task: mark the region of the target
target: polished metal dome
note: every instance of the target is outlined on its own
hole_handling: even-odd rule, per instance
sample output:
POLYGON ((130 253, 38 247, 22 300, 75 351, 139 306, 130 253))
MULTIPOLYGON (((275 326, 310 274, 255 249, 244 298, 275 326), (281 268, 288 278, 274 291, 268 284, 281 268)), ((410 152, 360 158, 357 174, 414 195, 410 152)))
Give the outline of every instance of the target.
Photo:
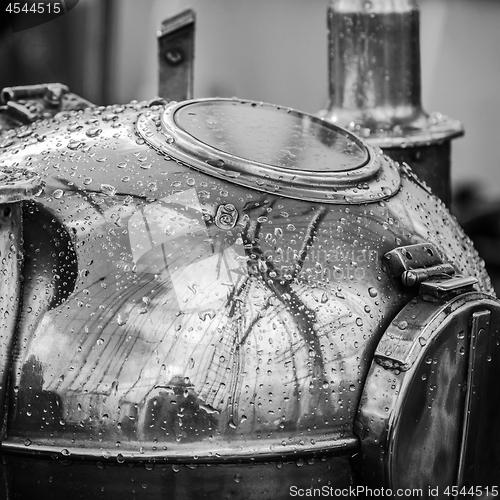
MULTIPOLYGON (((339 488, 362 483, 353 455, 360 457, 360 443, 368 443, 368 454, 374 455, 369 428, 375 414, 393 414, 393 404, 374 402, 366 388, 374 384, 373 366, 390 379, 383 401, 391 390, 395 414, 406 409, 397 396, 404 393, 412 367, 429 357, 433 336, 461 307, 499 312, 482 262, 451 214, 407 166, 397 164, 350 133, 316 117, 273 105, 234 99, 206 99, 167 104, 158 101, 71 111, 3 134, 0 165, 5 175, 18 176, 3 192, 2 256, 8 263, 3 286, 4 355, 1 366, 7 388, 3 453, 12 460, 22 460, 30 475, 13 466, 8 470, 8 487, 30 492, 40 477, 47 492, 63 482, 66 469, 55 462, 73 463, 71 485, 99 495, 104 491, 150 499, 164 491, 175 491, 178 499, 204 494, 212 498, 289 498, 290 485, 316 484, 339 488), (397 363, 389 345, 403 341, 412 346, 397 363), (415 333, 414 319, 425 334, 415 333), (406 313, 409 306, 424 313, 406 313), (129 484, 118 478, 136 478, 129 484)), ((429 415, 436 416, 447 405, 444 395, 464 392, 442 382, 453 369, 437 360, 430 377, 440 377, 439 396, 429 415)), ((458 451, 461 438, 448 439, 435 427, 428 431, 438 449, 442 440, 458 451)), ((446 353, 469 349, 463 337, 444 343, 446 353)), ((457 451, 440 479, 455 474, 457 451)))

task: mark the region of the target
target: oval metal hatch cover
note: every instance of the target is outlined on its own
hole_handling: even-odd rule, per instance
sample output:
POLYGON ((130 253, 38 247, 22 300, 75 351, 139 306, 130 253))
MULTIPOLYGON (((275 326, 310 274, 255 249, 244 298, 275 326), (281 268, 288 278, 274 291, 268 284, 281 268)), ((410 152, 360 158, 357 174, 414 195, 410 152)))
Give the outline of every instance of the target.
POLYGON ((141 115, 137 123, 137 132, 155 149, 193 168, 235 184, 282 196, 326 203, 344 204, 373 202, 390 197, 400 189, 400 174, 395 164, 350 133, 317 117, 291 109, 258 102, 219 98, 194 100, 168 104, 159 121, 155 121, 147 114, 141 115))

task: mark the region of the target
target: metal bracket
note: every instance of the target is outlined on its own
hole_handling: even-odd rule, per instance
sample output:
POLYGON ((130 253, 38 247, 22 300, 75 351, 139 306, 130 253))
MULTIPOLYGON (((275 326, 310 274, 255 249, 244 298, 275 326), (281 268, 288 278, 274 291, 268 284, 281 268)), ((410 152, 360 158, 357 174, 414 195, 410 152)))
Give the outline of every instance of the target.
POLYGON ((193 98, 194 39, 195 33, 195 14, 192 9, 188 9, 176 15, 163 21, 158 36, 159 62, 159 96, 167 100, 180 101, 193 98))
POLYGON ((384 258, 391 273, 395 278, 400 278, 403 285, 409 287, 420 285, 419 294, 442 299, 451 296, 471 291, 477 282, 477 278, 469 277, 455 276, 455 269, 453 265, 443 262, 436 248, 430 242, 399 247, 385 254, 384 258))
POLYGON ((30 199, 42 192, 44 186, 44 182, 37 172, 23 168, 15 167, 0 167, 0 204, 14 203, 30 199))
POLYGON ((420 287, 420 294, 423 296, 431 296, 441 300, 451 296, 474 291, 474 286, 479 282, 475 277, 467 276, 458 276, 453 278, 437 280, 429 280, 422 283, 420 287))
POLYGON ((9 87, 4 88, 0 95, 0 131, 11 129, 22 125, 26 125, 40 119, 52 117, 60 111, 66 111, 82 109, 95 106, 92 103, 70 92, 68 86, 54 82, 53 84, 45 84, 9 87))
POLYGON ((472 484, 477 463, 481 463, 480 456, 485 452, 480 445, 484 445, 479 438, 482 429, 488 426, 487 413, 488 402, 486 398, 485 387, 487 387, 488 375, 488 357, 491 353, 493 347, 489 345, 491 334, 490 336, 491 311, 487 310, 474 312, 472 316, 469 355, 469 360, 463 429, 457 485, 468 485, 472 484))

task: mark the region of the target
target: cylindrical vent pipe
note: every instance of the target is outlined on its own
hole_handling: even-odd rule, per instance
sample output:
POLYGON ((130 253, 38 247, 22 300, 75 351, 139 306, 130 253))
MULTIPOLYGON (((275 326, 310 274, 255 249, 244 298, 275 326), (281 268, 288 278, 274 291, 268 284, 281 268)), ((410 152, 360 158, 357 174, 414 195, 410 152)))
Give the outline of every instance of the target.
POLYGON ((416 0, 332 0, 328 12, 329 44, 329 108, 321 113, 324 118, 356 133, 372 145, 380 147, 396 161, 407 162, 414 170, 447 205, 450 201, 450 140, 463 134, 462 124, 437 113, 429 115, 423 110, 421 102, 421 72, 420 65, 419 10, 416 0))

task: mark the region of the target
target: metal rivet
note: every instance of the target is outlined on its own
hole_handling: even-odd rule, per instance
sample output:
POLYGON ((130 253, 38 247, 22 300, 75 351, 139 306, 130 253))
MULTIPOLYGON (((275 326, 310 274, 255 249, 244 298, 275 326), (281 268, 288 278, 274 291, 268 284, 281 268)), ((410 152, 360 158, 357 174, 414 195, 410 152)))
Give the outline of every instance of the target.
POLYGON ((238 212, 233 204, 221 204, 217 209, 215 220, 215 225, 221 229, 228 230, 234 228, 237 222, 239 216, 238 212))

